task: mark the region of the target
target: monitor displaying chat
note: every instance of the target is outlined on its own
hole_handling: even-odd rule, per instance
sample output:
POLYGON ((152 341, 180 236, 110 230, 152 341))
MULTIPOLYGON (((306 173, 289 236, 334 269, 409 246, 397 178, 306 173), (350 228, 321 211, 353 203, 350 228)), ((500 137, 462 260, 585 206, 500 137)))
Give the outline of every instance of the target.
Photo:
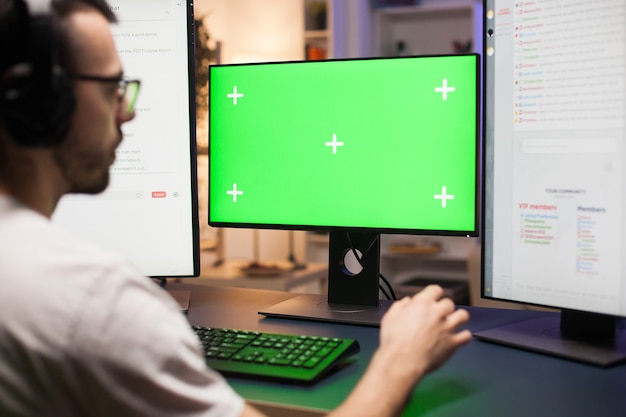
POLYGON ((485 58, 486 90, 486 180, 483 293, 484 297, 626 317, 626 265, 624 259, 626 239, 626 130, 624 124, 626 114, 624 73, 626 68, 625 54, 626 4, 620 0, 605 0, 594 2, 556 2, 539 7, 530 3, 507 0, 490 0, 487 4, 487 33, 485 58))
POLYGON ((477 230, 477 189, 479 113, 478 55, 462 55, 406 57, 220 65, 210 67, 209 140, 209 223, 218 226, 321 229, 374 229, 382 232, 475 235, 477 230))
POLYGON ((122 126, 123 140, 117 150, 115 163, 110 169, 110 184, 106 191, 98 195, 67 195, 61 200, 53 220, 83 238, 109 250, 125 255, 143 274, 154 277, 195 276, 199 275, 199 257, 195 141, 195 114, 193 93, 193 4, 177 0, 109 0, 109 5, 118 18, 118 23, 110 25, 116 48, 122 62, 125 76, 140 79, 141 87, 136 105, 136 118, 122 126))

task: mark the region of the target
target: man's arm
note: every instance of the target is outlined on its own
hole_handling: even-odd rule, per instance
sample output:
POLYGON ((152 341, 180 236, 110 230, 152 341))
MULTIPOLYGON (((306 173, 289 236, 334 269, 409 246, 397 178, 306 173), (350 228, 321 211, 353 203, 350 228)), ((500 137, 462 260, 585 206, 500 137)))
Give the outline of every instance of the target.
MULTIPOLYGON (((459 348, 471 340, 471 334, 468 330, 458 331, 459 327, 468 322, 469 314, 464 310, 456 310, 452 301, 448 298, 442 298, 444 292, 440 286, 429 286, 411 298, 406 298, 394 303, 381 322, 380 345, 362 378, 348 397, 337 409, 330 413, 328 417, 384 417, 400 415, 414 388, 425 375, 439 367, 459 348)), ((248 404, 240 417, 256 417, 263 416, 248 404)))
POLYGON ((363 377, 349 396, 331 415, 335 417, 358 416, 396 416, 401 413, 414 388, 426 374, 436 369, 448 359, 457 349, 471 340, 471 333, 467 330, 458 332, 459 327, 468 321, 470 315, 464 310, 455 310, 453 302, 448 298, 442 298, 443 290, 438 286, 429 286, 413 297, 403 299, 393 304, 381 323, 380 345, 363 377))
POLYGON ((246 403, 240 417, 268 417, 250 405, 246 403))

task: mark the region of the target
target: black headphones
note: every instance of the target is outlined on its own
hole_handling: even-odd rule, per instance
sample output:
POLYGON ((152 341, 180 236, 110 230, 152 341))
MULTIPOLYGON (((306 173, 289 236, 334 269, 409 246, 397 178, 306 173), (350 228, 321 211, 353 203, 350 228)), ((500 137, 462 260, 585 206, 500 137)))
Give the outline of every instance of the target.
POLYGON ((75 99, 71 79, 60 65, 56 44, 58 40, 52 16, 52 0, 13 0, 18 20, 16 27, 23 31, 15 41, 20 42, 20 57, 16 57, 14 64, 4 74, 0 74, 0 115, 9 133, 19 145, 29 147, 49 147, 60 143, 66 135, 75 106, 75 99))

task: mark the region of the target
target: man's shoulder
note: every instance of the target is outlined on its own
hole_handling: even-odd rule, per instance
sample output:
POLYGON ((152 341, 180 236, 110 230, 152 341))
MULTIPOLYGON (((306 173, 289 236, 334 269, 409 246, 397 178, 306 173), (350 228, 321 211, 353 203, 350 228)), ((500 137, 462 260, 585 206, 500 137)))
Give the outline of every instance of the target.
MULTIPOLYGON (((39 338, 42 345, 55 346, 61 350, 73 345, 83 347, 87 344, 99 345, 104 340, 133 341, 132 333, 144 333, 146 324, 156 321, 167 322, 172 314, 179 315, 176 304, 164 291, 121 256, 99 248, 67 232, 44 217, 30 211, 17 209, 9 213, 0 211, 0 304, 7 315, 13 317, 13 323, 0 323, 3 326, 19 326, 22 333, 28 329, 39 338)), ((180 320, 176 320, 176 327, 181 325, 180 320)))
POLYGON ((116 265, 132 276, 140 274, 130 264, 119 255, 104 250, 91 243, 79 238, 55 224, 49 219, 17 204, 8 203, 0 199, 0 260, 0 272, 4 268, 12 271, 13 276, 27 280, 38 278, 40 273, 51 277, 62 275, 66 283, 76 275, 84 280, 99 275, 103 269, 108 270, 111 265, 116 265))
POLYGON ((143 276, 124 258, 84 241, 59 227, 48 219, 18 205, 8 209, 0 201, 0 302, 5 310, 13 310, 17 315, 21 311, 27 311, 27 316, 48 316, 64 317, 67 323, 71 316, 80 314, 93 299, 106 299, 113 300, 126 287, 138 289, 137 293, 143 293, 150 297, 155 297, 153 290, 154 284, 147 278, 143 276))

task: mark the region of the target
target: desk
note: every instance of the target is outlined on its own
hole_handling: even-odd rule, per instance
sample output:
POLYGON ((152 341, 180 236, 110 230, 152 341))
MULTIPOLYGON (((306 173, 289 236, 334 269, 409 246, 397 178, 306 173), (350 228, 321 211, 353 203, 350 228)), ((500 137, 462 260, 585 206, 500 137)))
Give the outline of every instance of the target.
POLYGON ((288 271, 285 264, 285 271, 278 275, 270 276, 251 276, 247 275, 241 271, 241 267, 250 261, 243 261, 229 260, 218 266, 202 265, 201 270, 200 277, 196 278, 198 284, 205 284, 209 285, 272 290, 287 291, 313 283, 318 284, 315 292, 319 292, 328 275, 328 268, 326 264, 318 263, 308 263, 304 269, 288 271))
MULTIPOLYGON (((624 415, 626 407, 626 365, 605 369, 479 341, 474 340, 461 349, 440 369, 425 378, 415 391, 403 416, 551 417, 558 416, 613 416, 624 415)), ((314 410, 327 411, 337 406, 348 394, 365 371, 367 364, 378 344, 378 328, 269 318, 257 315, 257 310, 295 296, 291 293, 235 288, 213 288, 185 283, 174 283, 171 289, 191 289, 189 320, 192 324, 253 330, 356 338, 361 346, 361 351, 350 364, 312 387, 301 387, 277 383, 255 382, 234 378, 227 379, 239 393, 253 403, 270 404, 295 409, 279 415, 299 415, 298 409, 306 415, 315 415, 314 410)), ((469 327, 473 332, 523 320, 555 314, 546 312, 468 307, 471 317, 469 327)))

